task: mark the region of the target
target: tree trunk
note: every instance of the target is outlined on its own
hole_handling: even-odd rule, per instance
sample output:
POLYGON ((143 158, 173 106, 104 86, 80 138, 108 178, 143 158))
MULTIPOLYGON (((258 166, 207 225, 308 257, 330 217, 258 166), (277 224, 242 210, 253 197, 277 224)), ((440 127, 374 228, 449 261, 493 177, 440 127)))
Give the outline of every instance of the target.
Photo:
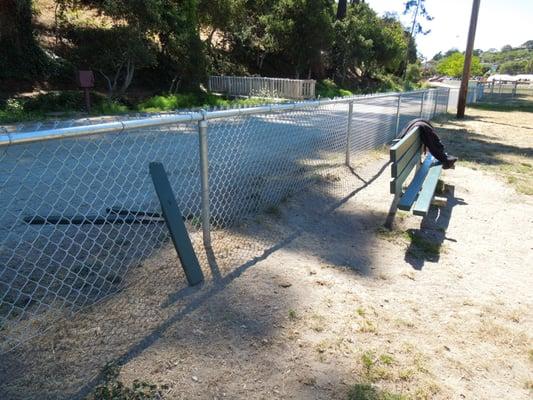
POLYGON ((347 11, 347 0, 339 0, 337 10, 337 14, 336 16, 337 20, 341 20, 345 18, 347 11))
POLYGON ((125 94, 125 93, 131 84, 134 75, 135 69, 135 63, 130 60, 128 60, 126 66, 125 75, 123 83, 120 92, 121 95, 125 94))

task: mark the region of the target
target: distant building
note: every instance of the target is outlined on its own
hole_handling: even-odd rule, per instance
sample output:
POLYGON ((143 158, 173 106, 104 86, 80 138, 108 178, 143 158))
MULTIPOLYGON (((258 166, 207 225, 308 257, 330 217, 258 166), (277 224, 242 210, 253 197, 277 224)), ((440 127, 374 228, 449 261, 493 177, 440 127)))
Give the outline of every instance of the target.
POLYGON ((488 77, 486 81, 491 82, 533 82, 533 74, 520 74, 516 75, 500 74, 495 74, 488 77))

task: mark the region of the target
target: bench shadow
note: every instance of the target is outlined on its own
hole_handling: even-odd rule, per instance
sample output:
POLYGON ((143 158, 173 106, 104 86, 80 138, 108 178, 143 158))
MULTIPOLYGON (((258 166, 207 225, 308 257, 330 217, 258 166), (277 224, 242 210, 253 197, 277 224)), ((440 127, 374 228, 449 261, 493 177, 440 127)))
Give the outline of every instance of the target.
POLYGON ((416 270, 422 270, 426 261, 433 262, 439 262, 442 247, 445 241, 456 242, 454 238, 447 236, 447 230, 455 206, 468 204, 463 199, 455 197, 455 188, 446 184, 445 191, 440 195, 448 200, 446 207, 439 207, 431 206, 428 214, 423 218, 419 229, 410 229, 406 231, 408 237, 410 241, 409 245, 406 251, 404 259, 416 270))

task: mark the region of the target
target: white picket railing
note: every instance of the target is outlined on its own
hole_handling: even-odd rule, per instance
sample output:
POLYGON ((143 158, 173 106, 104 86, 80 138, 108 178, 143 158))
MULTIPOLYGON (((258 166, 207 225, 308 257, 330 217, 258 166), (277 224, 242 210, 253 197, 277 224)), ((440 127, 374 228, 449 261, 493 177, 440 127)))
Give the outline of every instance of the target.
POLYGON ((209 76, 209 90, 213 92, 221 93, 233 96, 251 96, 281 98, 296 99, 309 99, 315 97, 315 86, 316 82, 313 80, 303 80, 278 78, 256 77, 222 76, 209 76))

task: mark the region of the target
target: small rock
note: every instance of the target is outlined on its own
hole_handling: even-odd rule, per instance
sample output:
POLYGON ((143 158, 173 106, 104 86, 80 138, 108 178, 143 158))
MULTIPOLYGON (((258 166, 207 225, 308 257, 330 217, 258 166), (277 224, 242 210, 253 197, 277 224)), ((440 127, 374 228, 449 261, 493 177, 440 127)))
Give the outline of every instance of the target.
POLYGON ((199 380, 197 376, 192 376, 192 380, 196 382, 200 381, 199 380))
POLYGON ((280 285, 279 286, 283 288, 287 288, 291 286, 292 286, 292 284, 288 282, 282 282, 278 284, 280 285))

